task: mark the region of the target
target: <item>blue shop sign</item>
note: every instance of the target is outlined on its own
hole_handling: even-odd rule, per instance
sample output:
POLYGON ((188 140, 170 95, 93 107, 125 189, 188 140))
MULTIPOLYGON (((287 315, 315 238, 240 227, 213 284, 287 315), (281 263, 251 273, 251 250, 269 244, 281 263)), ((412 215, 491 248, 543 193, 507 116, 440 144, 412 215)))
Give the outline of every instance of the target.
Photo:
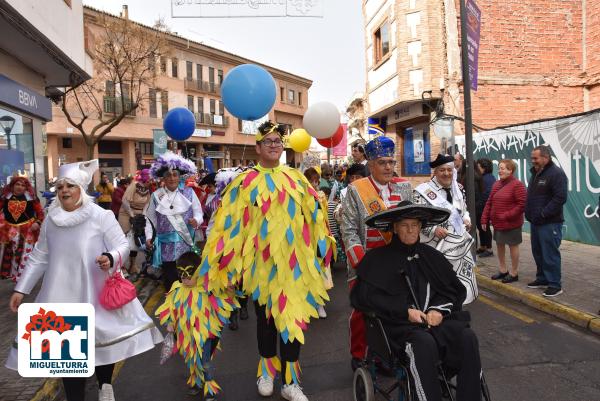
POLYGON ((27 87, 20 84, 1 74, 0 75, 0 103, 4 103, 29 114, 40 118, 46 121, 52 120, 52 110, 50 100, 44 96, 27 87))

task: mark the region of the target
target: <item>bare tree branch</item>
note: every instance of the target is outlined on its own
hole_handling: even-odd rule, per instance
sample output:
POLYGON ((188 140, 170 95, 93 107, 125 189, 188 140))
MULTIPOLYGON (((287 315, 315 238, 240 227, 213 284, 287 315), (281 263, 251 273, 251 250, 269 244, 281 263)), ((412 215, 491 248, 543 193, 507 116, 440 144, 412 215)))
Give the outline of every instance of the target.
POLYGON ((108 16, 102 16, 90 32, 94 37, 95 47, 89 50, 94 62, 94 77, 77 87, 65 90, 61 100, 61 108, 69 123, 80 132, 88 148, 88 156, 93 154, 93 150, 97 143, 129 115, 133 115, 137 109, 143 110, 145 101, 149 98, 149 90, 156 87, 156 60, 168 55, 168 29, 163 21, 157 21, 153 28, 148 28, 124 19, 108 16))

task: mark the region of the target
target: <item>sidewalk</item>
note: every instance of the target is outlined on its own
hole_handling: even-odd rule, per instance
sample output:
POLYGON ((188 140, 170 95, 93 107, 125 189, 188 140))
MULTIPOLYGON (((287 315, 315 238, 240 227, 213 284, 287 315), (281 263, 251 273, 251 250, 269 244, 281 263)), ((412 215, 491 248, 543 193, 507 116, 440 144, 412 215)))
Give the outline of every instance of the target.
MULTIPOLYGON (((527 283, 535 280, 536 268, 531 251, 530 238, 529 234, 523 232, 523 242, 520 247, 519 282, 506 284, 489 279, 497 271, 499 265, 495 243, 494 244, 494 256, 477 259, 478 273, 478 283, 480 287, 524 303, 530 306, 600 334, 600 318, 598 314, 600 307, 600 247, 568 241, 562 241, 561 245, 562 267, 562 280, 563 294, 552 298, 542 297, 542 289, 530 289, 526 287, 527 283)), ((507 264, 511 263, 507 246, 506 254, 507 264)))
MULTIPOLYGON (((33 378, 23 378, 15 371, 5 368, 4 365, 17 333, 17 315, 9 310, 8 303, 14 287, 14 283, 6 280, 0 280, 0 401, 49 401, 63 399, 62 388, 57 379, 33 378)), ((155 292, 160 290, 157 282, 147 279, 140 279, 135 283, 140 301, 144 305, 155 292)), ((30 295, 25 298, 24 302, 33 302, 38 290, 39 284, 30 295)))

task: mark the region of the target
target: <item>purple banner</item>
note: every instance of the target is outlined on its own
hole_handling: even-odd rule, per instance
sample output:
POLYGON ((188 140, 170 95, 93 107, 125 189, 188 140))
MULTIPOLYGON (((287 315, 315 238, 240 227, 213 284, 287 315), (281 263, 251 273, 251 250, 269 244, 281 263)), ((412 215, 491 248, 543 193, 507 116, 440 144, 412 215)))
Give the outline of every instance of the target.
POLYGON ((480 36, 481 12, 474 0, 466 0, 467 28, 467 43, 468 41, 467 49, 469 74, 471 85, 471 89, 477 91, 478 69, 478 55, 480 36))

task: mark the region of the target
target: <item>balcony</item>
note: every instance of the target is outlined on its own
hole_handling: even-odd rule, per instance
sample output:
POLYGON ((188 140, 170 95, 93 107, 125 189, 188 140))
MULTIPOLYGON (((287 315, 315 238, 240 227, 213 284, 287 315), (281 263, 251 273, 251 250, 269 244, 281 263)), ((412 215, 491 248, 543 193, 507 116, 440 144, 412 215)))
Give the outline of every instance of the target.
POLYGON ((220 85, 216 83, 212 82, 195 80, 196 79, 184 78, 184 86, 185 90, 195 91, 205 93, 212 94, 220 96, 220 85))
POLYGON ((120 114, 123 109, 123 103, 125 106, 125 110, 129 112, 125 113, 127 117, 135 117, 137 111, 134 109, 135 103, 129 100, 122 101, 121 98, 109 97, 104 96, 103 105, 103 112, 106 114, 120 114))
POLYGON ((223 128, 227 128, 229 125, 229 117, 225 116, 218 115, 206 113, 194 113, 196 121, 196 125, 208 126, 212 127, 223 128))

